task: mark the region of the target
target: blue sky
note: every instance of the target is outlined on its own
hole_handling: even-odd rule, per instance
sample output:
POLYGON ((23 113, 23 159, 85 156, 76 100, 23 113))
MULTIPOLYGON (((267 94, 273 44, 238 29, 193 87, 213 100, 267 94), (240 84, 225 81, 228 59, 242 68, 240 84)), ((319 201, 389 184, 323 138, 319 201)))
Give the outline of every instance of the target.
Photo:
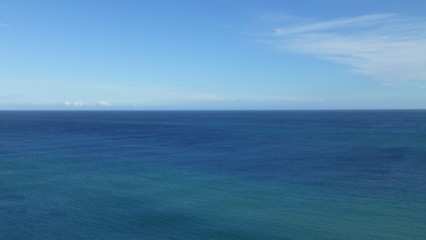
POLYGON ((337 109, 426 108, 426 4, 424 0, 387 1, 345 0, 277 1, 223 0, 199 1, 183 0, 129 1, 92 1, 80 0, 66 1, 2 0, 0 4, 0 109, 254 109, 337 109))

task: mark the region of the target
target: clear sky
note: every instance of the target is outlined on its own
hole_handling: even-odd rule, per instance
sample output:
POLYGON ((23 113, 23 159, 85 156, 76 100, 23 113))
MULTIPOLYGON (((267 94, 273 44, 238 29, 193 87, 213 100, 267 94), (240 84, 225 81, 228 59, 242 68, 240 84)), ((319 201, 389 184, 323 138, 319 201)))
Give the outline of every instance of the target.
POLYGON ((103 0, 0 0, 0 109, 261 109, 337 109, 426 108, 426 0, 296 0, 292 1, 272 0, 117 0, 113 1, 103 0))

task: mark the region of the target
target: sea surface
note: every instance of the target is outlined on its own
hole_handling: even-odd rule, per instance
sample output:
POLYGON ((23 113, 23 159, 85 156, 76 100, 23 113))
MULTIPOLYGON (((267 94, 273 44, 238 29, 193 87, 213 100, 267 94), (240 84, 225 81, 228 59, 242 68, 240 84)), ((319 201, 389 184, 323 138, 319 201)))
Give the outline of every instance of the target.
POLYGON ((426 111, 380 111, 0 111, 0 240, 168 240, 240 239, 245 240, 292 239, 346 239, 426 240, 426 111))

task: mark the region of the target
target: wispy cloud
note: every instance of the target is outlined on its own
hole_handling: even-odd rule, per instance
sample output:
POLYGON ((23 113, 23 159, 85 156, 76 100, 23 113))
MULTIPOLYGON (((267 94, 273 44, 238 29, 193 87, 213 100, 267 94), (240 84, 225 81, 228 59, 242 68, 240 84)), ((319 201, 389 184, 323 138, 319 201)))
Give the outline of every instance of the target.
POLYGON ((237 98, 230 98, 225 100, 227 101, 231 101, 252 102, 267 102, 286 103, 317 103, 326 102, 326 100, 322 98, 305 98, 285 97, 279 97, 269 96, 265 97, 247 96, 249 97, 237 98))
POLYGON ((99 101, 98 104, 102 106, 110 106, 112 105, 108 102, 104 101, 99 101))
POLYGON ((27 95, 12 94, 10 95, 0 95, 0 100, 3 100, 16 99, 27 95))
POLYGON ((276 108, 296 106, 318 106, 328 103, 327 99, 318 98, 288 94, 288 95, 274 96, 266 93, 262 94, 256 94, 234 93, 229 95, 203 89, 190 88, 171 86, 148 86, 124 84, 110 84, 80 83, 61 81, 34 81, 12 80, 0 79, 0 85, 6 86, 10 86, 14 83, 20 86, 27 86, 23 89, 15 88, 10 88, 0 89, 0 109, 12 108, 21 109, 50 109, 89 110, 93 109, 100 110, 125 109, 238 109, 268 108, 276 108), (32 89, 40 89, 40 92, 31 92, 32 89), (7 94, 10 92, 18 92, 19 94, 7 94), (52 92, 57 93, 51 96, 47 95, 52 92))
POLYGON ((281 50, 307 54, 350 66, 357 72, 366 75, 371 76, 381 81, 385 84, 393 84, 413 82, 426 82, 426 18, 401 16, 396 14, 375 14, 349 18, 315 22, 298 24, 293 22, 287 26, 276 28, 273 34, 274 42, 281 50))
POLYGON ((72 106, 77 107, 88 105, 86 103, 80 102, 74 102, 66 101, 65 100, 64 105, 68 106, 72 106))
POLYGON ((10 27, 10 25, 8 24, 0 23, 0 28, 3 27, 10 27))
POLYGON ((66 106, 79 107, 89 107, 98 106, 107 107, 112 105, 108 102, 104 101, 99 101, 95 103, 91 103, 79 101, 66 101, 62 103, 66 106))

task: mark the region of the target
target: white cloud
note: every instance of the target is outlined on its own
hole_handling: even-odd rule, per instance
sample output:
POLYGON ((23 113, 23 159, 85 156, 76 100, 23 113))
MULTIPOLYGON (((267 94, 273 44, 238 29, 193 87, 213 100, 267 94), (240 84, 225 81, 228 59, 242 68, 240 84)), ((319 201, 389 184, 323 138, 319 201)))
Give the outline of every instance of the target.
POLYGON ((104 101, 99 101, 95 103, 90 103, 78 101, 73 102, 69 101, 66 101, 62 103, 67 106, 79 107, 86 106, 103 106, 105 107, 110 106, 112 105, 108 102, 104 101))
POLYGON ((80 102, 74 102, 66 101, 65 100, 64 105, 68 106, 72 106, 77 107, 88 105, 86 103, 80 102))
POLYGON ((102 106, 110 106, 112 105, 108 102, 104 101, 99 101, 98 104, 102 106))
POLYGON ((307 24, 291 24, 287 26, 275 29, 274 33, 275 43, 283 50, 313 55, 320 58, 351 66, 356 72, 376 78, 386 84, 397 84, 403 82, 426 82, 426 18, 414 17, 406 17, 394 14, 375 14, 351 18, 323 21, 307 24))

